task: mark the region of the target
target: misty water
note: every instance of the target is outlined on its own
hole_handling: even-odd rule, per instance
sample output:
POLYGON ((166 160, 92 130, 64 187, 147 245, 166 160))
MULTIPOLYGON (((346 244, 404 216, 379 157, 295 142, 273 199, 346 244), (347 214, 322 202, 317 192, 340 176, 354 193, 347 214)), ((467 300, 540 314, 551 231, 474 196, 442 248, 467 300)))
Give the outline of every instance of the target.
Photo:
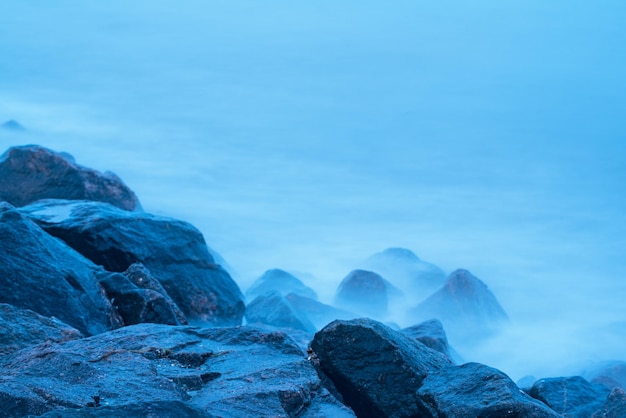
POLYGON ((573 374, 601 360, 626 360, 626 76, 626 3, 621 1, 577 2, 568 1, 482 2, 450 1, 343 2, 243 1, 83 1, 3 0, 0 5, 0 123, 14 118, 28 131, 0 133, 1 152, 13 145, 35 143, 72 154, 81 165, 115 172, 137 193, 146 212, 182 218, 200 228, 208 244, 226 259, 243 291, 268 268, 280 268, 297 273, 329 303, 340 281, 369 256, 388 247, 405 247, 448 272, 465 267, 489 286, 512 320, 501 336, 461 353, 467 359, 498 367, 516 379, 528 374, 542 377, 573 374))

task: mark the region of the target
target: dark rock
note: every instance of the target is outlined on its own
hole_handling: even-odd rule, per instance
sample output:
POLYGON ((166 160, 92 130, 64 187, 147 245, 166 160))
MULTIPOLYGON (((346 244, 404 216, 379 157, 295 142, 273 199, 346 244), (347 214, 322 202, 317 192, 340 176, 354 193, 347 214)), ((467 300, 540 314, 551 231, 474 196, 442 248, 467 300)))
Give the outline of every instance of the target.
POLYGON ((29 346, 35 345, 47 341, 59 343, 75 339, 83 338, 81 333, 77 330, 62 322, 55 318, 48 318, 26 309, 19 309, 11 305, 0 303, 0 355, 8 354, 29 346))
POLYGON ((584 418, 589 417, 596 411, 602 407, 606 400, 610 390, 601 385, 591 383, 579 376, 562 377, 542 379, 538 380, 532 387, 529 393, 531 396, 543 402, 560 414, 569 417, 577 417, 584 418))
POLYGON ((131 282, 139 288, 155 291, 161 295, 167 305, 169 310, 173 313, 176 323, 170 325, 186 325, 188 322, 184 314, 172 299, 160 283, 142 263, 134 263, 123 273, 131 282))
POLYGON ((332 321, 339 319, 353 319, 357 317, 357 315, 334 307, 309 298, 292 293, 285 296, 293 308, 299 313, 304 315, 312 322, 316 329, 320 329, 332 321))
POLYGON ((159 280, 166 292, 191 322, 199 321, 212 325, 236 325, 241 323, 245 307, 241 291, 226 271, 216 264, 209 253, 202 234, 189 223, 174 219, 137 212, 124 211, 105 203, 79 201, 45 200, 20 209, 31 217, 50 234, 59 238, 86 257, 110 271, 123 272, 135 263, 140 262, 159 280))
POLYGON ((454 362, 458 362, 460 359, 458 355, 450 348, 447 337, 442 324, 439 320, 432 319, 410 327, 402 329, 403 333, 413 339, 415 339, 428 347, 445 355, 454 362))
POLYGON ((442 354, 429 348, 418 342, 371 319, 358 319, 349 321, 334 321, 316 333, 311 345, 320 373, 330 379, 346 404, 350 406, 358 416, 371 417, 403 417, 416 416, 420 412, 417 408, 418 397, 416 392, 427 375, 443 368, 451 366, 451 362, 442 354))
POLYGON ((176 416, 202 417, 219 416, 237 417, 256 416, 353 416, 347 408, 337 402, 322 386, 315 369, 295 343, 283 332, 268 332, 250 327, 208 328, 154 324, 139 324, 88 338, 57 344, 41 344, 0 358, 0 409, 5 417, 20 417, 30 414, 36 415, 57 411, 47 416, 116 416, 176 416), (171 407, 173 412, 159 415, 171 407), (147 414, 151 407, 153 415, 147 414))
POLYGON ((592 418, 622 418, 626 417, 626 393, 623 388, 619 387, 614 387, 611 391, 604 406, 598 411, 592 415, 592 418))
POLYGON ((362 270, 354 270, 347 275, 342 281, 339 286, 333 303, 338 307, 364 315, 379 319, 385 317, 388 312, 388 303, 390 288, 390 284, 383 278, 379 275, 373 272, 362 270))
POLYGON ((419 410, 419 417, 456 417, 461 418, 470 417, 493 418, 509 417, 528 418, 548 417, 552 418, 560 416, 542 403, 532 398, 518 388, 511 379, 499 370, 477 363, 468 363, 463 365, 444 368, 438 371, 430 373, 423 381, 422 385, 417 391, 419 410))
POLYGON ((3 180, 0 184, 0 200, 4 200, 15 206, 23 206, 37 200, 50 198, 74 200, 89 200, 105 202, 126 210, 141 210, 141 206, 134 192, 123 183, 121 179, 111 172, 102 173, 76 164, 72 157, 64 153, 58 153, 43 147, 35 145, 10 147, 0 158, 0 176, 3 180))
POLYGON ((143 289, 138 287, 134 284, 124 275, 118 273, 114 273, 99 281, 105 291, 107 296, 122 318, 125 325, 132 325, 142 323, 156 323, 174 325, 187 324, 186 320, 181 323, 177 314, 177 310, 173 309, 175 305, 162 294, 152 289, 143 289))
POLYGON ((626 388, 626 362, 622 361, 607 361, 605 362, 601 362, 590 367, 582 373, 582 376, 593 383, 598 383, 603 385, 610 389, 617 387, 626 388))
POLYGON ((299 279, 287 272, 279 269, 272 269, 267 271, 252 284, 246 292, 246 297, 249 302, 257 297, 270 291, 275 291, 284 296, 291 293, 297 294, 306 297, 317 300, 317 295, 315 291, 306 285, 299 279))
POLYGON ((248 323, 253 324, 257 323, 279 327, 291 328, 307 332, 314 333, 316 328, 306 316, 299 313, 294 309, 289 301, 278 292, 274 291, 270 291, 257 297, 247 305, 245 316, 248 323))
POLYGON ((98 282, 105 272, 61 241, 49 235, 33 222, 6 202, 0 202, 0 265, 0 303, 7 303, 19 308, 29 309, 47 317, 55 317, 86 334, 96 334, 122 325, 121 319, 110 304, 98 282))
POLYGON ((215 416, 191 406, 181 401, 164 401, 154 400, 135 404, 129 404, 114 406, 107 406, 89 407, 78 409, 65 409, 52 411, 38 416, 44 418, 118 418, 122 417, 129 418, 150 418, 165 417, 188 418, 212 418, 215 416))
POLYGON ((1 129, 14 132, 24 132, 26 129, 18 122, 14 120, 9 120, 0 125, 0 129, 1 129))
POLYGON ((388 248, 381 252, 373 255, 366 260, 363 264, 364 269, 375 272, 384 277, 400 289, 407 295, 407 299, 414 304, 425 298, 442 285, 446 279, 446 275, 442 269, 431 263, 426 262, 422 260, 411 251, 403 248, 388 248))
POLYGON ((411 310, 408 315, 415 321, 422 321, 435 318, 440 320, 455 344, 464 340, 491 335, 501 328, 502 324, 508 321, 508 317, 493 294, 482 281, 472 275, 469 271, 460 269, 451 274, 442 288, 411 310))

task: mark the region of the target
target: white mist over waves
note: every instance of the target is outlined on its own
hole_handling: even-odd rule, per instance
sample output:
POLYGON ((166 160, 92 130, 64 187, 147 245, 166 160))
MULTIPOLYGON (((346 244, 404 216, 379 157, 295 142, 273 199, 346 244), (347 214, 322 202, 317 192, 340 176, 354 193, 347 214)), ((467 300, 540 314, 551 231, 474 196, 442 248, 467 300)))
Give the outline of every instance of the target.
POLYGON ((625 358, 626 337, 608 331, 613 323, 626 321, 626 192, 626 95, 625 2, 611 1, 589 4, 562 1, 521 3, 444 1, 435 3, 401 1, 388 4, 366 1, 353 6, 329 1, 301 4, 279 0, 267 2, 184 1, 93 2, 4 0, 0 7, 0 123, 13 118, 29 130, 24 133, 0 132, 0 148, 32 142, 74 155, 79 164, 116 173, 137 193, 146 211, 187 220, 203 231, 207 241, 234 269, 243 291, 268 268, 311 273, 304 281, 329 303, 341 279, 372 254, 389 247, 405 247, 448 272, 465 267, 487 284, 510 316, 513 326, 505 335, 463 356, 498 367, 512 375, 555 373, 555 364, 625 358))

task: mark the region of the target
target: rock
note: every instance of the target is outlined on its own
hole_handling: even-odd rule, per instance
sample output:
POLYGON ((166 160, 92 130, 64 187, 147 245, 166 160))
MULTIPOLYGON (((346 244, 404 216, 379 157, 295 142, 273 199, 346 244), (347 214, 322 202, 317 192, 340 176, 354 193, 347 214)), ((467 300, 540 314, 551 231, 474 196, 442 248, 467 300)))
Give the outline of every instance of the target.
POLYGON ((572 377, 562 377, 541 379, 534 383, 529 393, 533 397, 543 402, 558 413, 568 417, 577 417, 584 418, 589 417, 596 411, 602 407, 611 391, 602 385, 591 383, 579 376, 572 377))
POLYGON ((114 273, 106 277, 99 282, 104 289, 107 296, 122 318, 125 325, 132 325, 142 323, 156 323, 174 325, 187 324, 186 320, 181 323, 177 314, 182 314, 171 300, 166 298, 163 294, 151 289, 143 289, 138 287, 134 284, 124 275, 118 273, 114 273))
POLYGON ((467 363, 460 366, 447 367, 428 374, 417 391, 419 413, 419 417, 439 417, 462 418, 468 417, 497 418, 505 417, 536 418, 544 417, 555 418, 560 416, 542 403, 532 398, 518 388, 511 379, 499 370, 477 363, 467 363))
POLYGON ((332 321, 339 319, 353 319, 357 317, 357 315, 320 302, 297 294, 292 293, 285 296, 285 298, 298 313, 304 315, 312 322, 316 329, 320 329, 332 321))
POLYGON ((267 271, 254 282, 246 292, 246 299, 250 301, 259 296, 271 291, 279 292, 283 296, 292 293, 316 300, 318 299, 316 292, 290 273, 279 269, 272 269, 267 271))
POLYGON ((24 132, 26 129, 18 122, 14 120, 8 120, 0 125, 0 129, 8 131, 17 132, 24 132))
POLYGON ((0 261, 0 303, 7 303, 19 308, 28 309, 47 317, 56 317, 65 323, 88 335, 100 333, 122 325, 121 319, 110 304, 98 282, 106 273, 61 241, 47 234, 36 224, 6 202, 0 202, 0 261))
POLYGON ((245 316, 248 323, 253 324, 257 323, 279 327, 290 328, 312 333, 316 332, 316 328, 306 316, 299 313, 294 309, 289 301, 278 292, 274 291, 270 291, 257 297, 247 305, 245 316))
POLYGON ((362 270, 354 270, 347 275, 342 281, 339 286, 335 296, 334 303, 337 307, 351 311, 378 319, 383 318, 387 315, 389 294, 391 290, 391 285, 381 276, 373 272, 362 270))
POLYGON ((155 324, 139 324, 104 333, 93 337, 56 344, 42 344, 0 357, 0 405, 6 418, 48 413, 47 417, 64 416, 80 417, 121 416, 180 416, 197 417, 296 416, 300 417, 329 416, 354 416, 349 409, 337 402, 322 386, 315 369, 295 343, 283 332, 268 332, 249 327, 204 328, 155 324))
POLYGON ((21 209, 50 234, 61 239, 77 251, 108 271, 123 272, 136 262, 142 263, 161 284, 169 296, 183 312, 191 323, 199 321, 209 325, 227 326, 240 324, 245 310, 243 296, 239 288, 226 271, 216 264, 209 253, 202 234, 187 222, 140 212, 127 212, 106 203, 80 201, 44 200, 21 209))
POLYGON ((387 279, 401 290, 403 291, 409 301, 414 304, 424 299, 440 287, 446 281, 446 275, 442 269, 431 263, 425 262, 415 255, 412 251, 402 248, 388 248, 381 252, 375 254, 368 258, 362 265, 363 269, 375 272, 387 279))
POLYGON ((626 362, 622 361, 604 361, 606 362, 601 362, 590 367, 582 373, 583 377, 593 383, 598 383, 603 385, 609 389, 616 387, 626 388, 626 362))
POLYGON ((443 368, 451 366, 451 362, 442 354, 380 323, 370 319, 356 319, 349 321, 334 321, 315 334, 311 345, 320 373, 330 379, 346 404, 350 406, 358 416, 371 417, 402 417, 415 416, 419 413, 417 391, 427 375, 443 368))
POLYGON ((435 318, 441 321, 453 341, 457 344, 466 340, 473 340, 478 337, 484 337, 492 334, 501 328, 502 324, 508 321, 508 317, 493 294, 482 281, 475 277, 467 270, 459 269, 451 274, 442 288, 414 308, 410 310, 409 315, 416 322, 435 318))
POLYGON ((598 411, 592 415, 592 418, 621 418, 626 417, 626 393, 623 388, 619 387, 614 387, 611 391, 603 408, 598 411))
POLYGON ((459 362, 460 358, 450 347, 443 326, 439 320, 432 319, 410 327, 400 330, 407 336, 420 342, 428 347, 445 355, 454 362, 459 362))
POLYGON ((0 303, 0 355, 4 355, 15 352, 26 347, 38 344, 47 341, 58 343, 81 338, 83 337, 80 332, 55 318, 47 318, 27 309, 20 309, 8 304, 0 303))
POLYGON ((8 202, 17 207, 23 206, 38 200, 50 198, 74 200, 89 200, 105 202, 129 211, 142 210, 138 199, 134 193, 121 179, 111 172, 102 173, 76 164, 72 157, 64 153, 58 153, 46 148, 35 145, 10 147, 0 158, 0 176, 3 180, 0 184, 0 199, 8 202))

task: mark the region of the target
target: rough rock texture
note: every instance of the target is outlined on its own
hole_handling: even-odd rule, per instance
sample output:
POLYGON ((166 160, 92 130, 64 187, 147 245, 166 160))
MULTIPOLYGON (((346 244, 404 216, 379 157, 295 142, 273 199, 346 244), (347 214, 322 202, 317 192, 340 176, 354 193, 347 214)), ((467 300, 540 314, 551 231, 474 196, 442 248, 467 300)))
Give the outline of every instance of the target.
POLYGON ((402 329, 403 333, 411 338, 415 339, 430 348, 444 354, 452 360, 458 356, 456 353, 452 354, 443 326, 439 320, 432 319, 410 327, 402 329))
POLYGON ((596 411, 602 408, 611 390, 599 384, 595 384, 591 383, 579 376, 563 377, 541 379, 534 383, 529 393, 533 397, 545 403, 558 413, 568 417, 577 417, 584 418, 589 417, 596 411))
POLYGON ((89 200, 105 202, 126 210, 141 210, 139 200, 131 189, 123 183, 121 179, 111 172, 102 173, 76 164, 72 156, 65 153, 58 153, 46 148, 35 145, 10 147, 0 158, 0 199, 8 202, 15 206, 23 206, 40 199, 53 198, 75 200, 89 200))
POLYGON ((114 406, 106 406, 90 407, 78 409, 66 409, 53 411, 37 416, 45 418, 153 418, 165 417, 188 418, 213 418, 213 415, 195 408, 182 401, 165 401, 153 400, 151 401, 114 406))
POLYGON ((419 413, 417 391, 428 374, 452 365, 447 357, 404 335, 370 319, 357 319, 349 321, 334 321, 314 335, 311 345, 321 374, 331 380, 343 399, 355 412, 358 416, 369 417, 404 417, 415 416, 419 413))
POLYGON ((450 367, 429 374, 424 380, 417 392, 420 417, 438 417, 461 418, 472 417, 491 418, 514 417, 523 418, 556 417, 560 416, 542 403, 532 398, 519 389, 510 378, 498 370, 478 363, 468 363, 463 365, 450 367))
POLYGON ((246 297, 249 302, 255 298, 270 291, 275 291, 284 296, 291 293, 317 300, 317 295, 315 291, 309 287, 305 285, 302 281, 286 271, 277 269, 268 270, 255 281, 246 292, 246 297))
POLYGON ((357 317, 357 315, 343 310, 338 309, 330 305, 325 304, 315 300, 292 293, 285 296, 293 308, 299 313, 304 315, 312 322, 316 329, 320 329, 332 321, 339 319, 353 319, 357 317))
POLYGON ((158 413, 175 407, 176 416, 201 417, 233 417, 268 416, 283 417, 354 416, 349 409, 339 403, 322 386, 315 370, 304 354, 290 338, 281 332, 268 332, 249 327, 207 328, 153 324, 141 324, 123 328, 88 338, 57 344, 41 344, 0 358, 0 409, 5 417, 21 417, 29 414, 38 415, 52 411, 58 412, 46 416, 165 416, 158 413))
POLYGON ((80 332, 55 318, 50 318, 44 317, 30 310, 24 309, 19 309, 11 305, 0 303, 0 355, 8 354, 29 346, 35 345, 47 341, 59 343, 83 337, 80 332))
POLYGON ((603 407, 592 415, 592 418, 622 418, 626 417, 626 393, 623 388, 619 387, 614 387, 611 392, 607 398, 606 402, 603 407))
POLYGON ((316 328, 306 316, 299 313, 295 310, 289 301, 278 292, 274 291, 270 291, 257 297, 247 305, 245 316, 248 323, 253 324, 257 323, 279 327, 290 328, 312 333, 316 332, 316 328))
POLYGON ((86 257, 110 271, 123 272, 135 263, 140 262, 158 279, 167 293, 183 312, 190 322, 200 321, 213 325, 236 325, 241 323, 245 307, 241 291, 226 271, 216 264, 209 253, 202 234, 189 223, 174 219, 137 212, 124 211, 105 203, 80 201, 44 200, 20 209, 31 217, 50 234, 59 238, 86 257))
POLYGON ((337 307, 375 318, 379 319, 385 317, 388 312, 388 303, 390 287, 388 282, 379 275, 373 272, 362 270, 354 270, 343 279, 338 288, 335 296, 334 303, 337 307))
POLYGON ((40 227, 6 202, 0 202, 0 290, 0 302, 31 310, 48 317, 54 316, 85 334, 96 334, 122 325, 121 319, 110 304, 98 282, 106 273, 62 242, 45 233, 40 227))
POLYGON ((409 302, 417 303, 425 298, 440 287, 446 281, 446 275, 442 269, 431 263, 426 262, 422 260, 410 250, 402 248, 388 248, 381 252, 375 254, 368 258, 361 266, 366 270, 373 271, 384 277, 404 292, 409 302))
POLYGON ((470 337, 474 338, 491 334, 499 329, 509 319, 493 294, 482 281, 475 277, 467 270, 459 269, 451 274, 442 288, 411 310, 409 316, 416 322, 435 318, 441 321, 454 343, 470 337))
POLYGON ((162 294, 152 289, 143 289, 138 287, 134 284, 124 275, 118 273, 114 273, 99 281, 107 296, 122 318, 125 325, 132 325, 142 323, 157 323, 173 325, 180 325, 187 324, 187 321, 180 322, 177 313, 180 313, 172 302, 162 294))

